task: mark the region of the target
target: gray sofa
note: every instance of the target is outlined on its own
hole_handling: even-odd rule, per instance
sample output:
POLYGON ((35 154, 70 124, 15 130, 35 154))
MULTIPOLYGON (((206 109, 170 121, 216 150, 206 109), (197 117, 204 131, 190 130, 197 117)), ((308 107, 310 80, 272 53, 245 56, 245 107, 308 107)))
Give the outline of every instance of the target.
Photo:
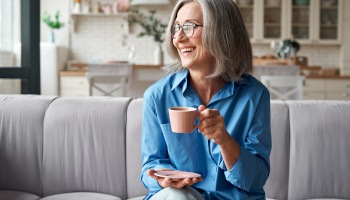
MULTIPOLYGON (((142 99, 98 97, 57 97, 26 95, 0 96, 0 200, 94 200, 141 199, 147 192, 140 181, 139 176, 141 168, 140 151, 142 111, 142 99)), ((265 187, 267 197, 273 199, 316 199, 320 198, 337 199, 350 199, 350 102, 340 101, 272 101, 271 106, 272 143, 271 162, 271 173, 265 187)))

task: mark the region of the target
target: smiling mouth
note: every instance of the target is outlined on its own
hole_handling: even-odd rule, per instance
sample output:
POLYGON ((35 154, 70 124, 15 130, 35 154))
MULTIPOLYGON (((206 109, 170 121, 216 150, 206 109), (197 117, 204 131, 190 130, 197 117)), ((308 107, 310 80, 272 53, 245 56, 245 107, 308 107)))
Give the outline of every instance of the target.
POLYGON ((195 48, 185 48, 180 50, 182 51, 180 52, 184 53, 188 53, 194 51, 195 48))

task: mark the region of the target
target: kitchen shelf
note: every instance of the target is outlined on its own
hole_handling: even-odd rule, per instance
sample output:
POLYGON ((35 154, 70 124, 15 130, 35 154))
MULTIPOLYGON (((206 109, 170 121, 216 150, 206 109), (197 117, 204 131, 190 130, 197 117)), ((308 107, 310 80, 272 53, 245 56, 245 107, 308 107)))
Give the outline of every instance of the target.
MULTIPOLYGON (((129 13, 127 12, 122 12, 118 13, 107 14, 101 13, 72 13, 71 15, 72 21, 73 31, 76 32, 76 28, 79 20, 78 19, 78 18, 83 17, 114 17, 125 18, 127 17, 129 13)), ((129 26, 124 26, 125 28, 125 32, 127 33, 129 32, 128 27, 129 26)))
POLYGON ((126 13, 116 13, 112 14, 96 13, 76 13, 70 14, 74 17, 85 16, 102 17, 124 17, 128 16, 128 15, 127 11, 126 13))

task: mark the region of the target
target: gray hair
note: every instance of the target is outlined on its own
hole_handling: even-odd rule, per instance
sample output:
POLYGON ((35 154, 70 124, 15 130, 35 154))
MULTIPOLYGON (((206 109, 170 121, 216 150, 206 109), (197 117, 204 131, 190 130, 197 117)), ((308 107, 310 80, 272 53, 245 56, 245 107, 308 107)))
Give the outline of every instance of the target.
POLYGON ((186 69, 182 66, 179 54, 173 44, 173 39, 171 33, 171 28, 177 16, 179 9, 184 5, 191 2, 197 2, 201 7, 203 14, 203 24, 202 43, 204 47, 215 59, 215 68, 213 73, 206 78, 215 78, 220 77, 227 81, 240 81, 242 74, 248 74, 252 72, 252 61, 253 57, 251 44, 249 38, 246 28, 239 10, 236 4, 231 0, 178 0, 174 8, 169 21, 165 39, 169 55, 177 62, 163 68, 168 74, 177 72, 186 69))

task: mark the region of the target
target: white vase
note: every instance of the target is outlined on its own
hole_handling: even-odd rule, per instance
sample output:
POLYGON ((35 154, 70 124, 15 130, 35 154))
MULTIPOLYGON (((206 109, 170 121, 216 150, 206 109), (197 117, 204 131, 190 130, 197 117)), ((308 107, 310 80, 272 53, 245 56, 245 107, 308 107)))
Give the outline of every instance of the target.
POLYGON ((156 47, 156 48, 154 52, 154 64, 157 65, 163 65, 164 57, 164 53, 162 49, 162 45, 160 44, 159 43, 156 47))

